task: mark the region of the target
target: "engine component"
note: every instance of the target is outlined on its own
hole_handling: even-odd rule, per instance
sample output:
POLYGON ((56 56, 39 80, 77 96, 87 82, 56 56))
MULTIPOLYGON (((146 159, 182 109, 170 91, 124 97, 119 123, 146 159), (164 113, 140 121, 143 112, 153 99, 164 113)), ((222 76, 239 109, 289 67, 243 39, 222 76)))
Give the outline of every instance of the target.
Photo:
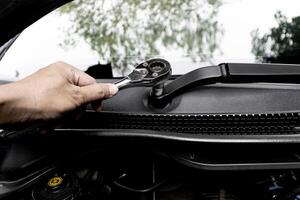
POLYGON ((78 178, 74 175, 72 175, 64 173, 56 173, 44 180, 33 189, 32 194, 32 200, 76 200, 80 199, 81 193, 81 188, 79 184, 78 178))
POLYGON ((221 189, 217 192, 213 193, 204 193, 200 195, 201 197, 201 199, 206 200, 222 200, 220 199, 225 200, 239 200, 239 198, 234 195, 230 194, 229 195, 225 189, 221 189))

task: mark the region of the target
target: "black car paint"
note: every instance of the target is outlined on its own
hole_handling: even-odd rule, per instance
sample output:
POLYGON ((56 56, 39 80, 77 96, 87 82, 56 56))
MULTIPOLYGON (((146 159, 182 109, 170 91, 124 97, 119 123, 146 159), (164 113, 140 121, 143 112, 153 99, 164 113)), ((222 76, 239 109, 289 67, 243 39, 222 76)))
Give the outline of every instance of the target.
MULTIPOLYGON (((33 136, 38 130, 32 130, 33 135, 27 135, 11 142, 6 141, 0 145, 8 148, 3 151, 0 176, 2 185, 7 185, 11 190, 6 193, 2 191, 1 197, 16 193, 34 185, 36 178, 45 172, 51 171, 51 167, 59 162, 59 166, 77 167, 88 163, 81 158, 72 163, 66 163, 72 159, 72 155, 92 151, 97 152, 96 159, 102 149, 98 146, 109 148, 106 157, 113 159, 121 159, 135 152, 140 156, 145 156, 144 152, 165 152, 176 161, 193 168, 204 170, 246 170, 245 174, 252 175, 251 170, 274 169, 295 169, 299 167, 299 159, 297 147, 300 140, 298 135, 262 135, 247 136, 243 135, 227 136, 214 135, 208 136, 141 130, 106 130, 101 128, 89 130, 89 127, 75 127, 82 124, 70 124, 62 128, 54 129, 52 137, 33 136), (25 178, 32 175, 34 180, 20 189, 25 178), (276 155, 272 158, 277 162, 265 163, 271 153, 276 155), (191 151, 195 153, 198 159, 191 159, 184 154, 190 155, 191 151), (253 157, 257 158, 249 168, 250 161, 253 157), (205 152, 206 159, 199 159, 205 152), (235 158, 237 163, 232 163, 235 158), (260 160, 257 155, 261 155, 260 160)), ((149 89, 141 88, 133 88, 122 91, 116 97, 104 103, 104 108, 107 112, 116 113, 135 114, 139 113, 146 114, 160 114, 189 115, 195 113, 211 116, 237 114, 238 117, 243 117, 242 114, 252 114, 290 112, 299 112, 300 108, 299 101, 299 86, 282 84, 218 84, 207 86, 195 87, 176 96, 168 108, 159 109, 149 106, 148 99, 149 89)), ((38 19, 68 1, 64 0, 1 0, 0 5, 0 46, 4 44, 38 19)), ((86 120, 97 125, 97 113, 87 113, 86 120)), ((219 180, 211 177, 204 179, 223 182, 226 178, 219 180)), ((138 159, 128 159, 134 163, 138 163, 138 159)), ((261 171, 265 176, 271 172, 261 171)), ((96 162, 95 156, 89 162, 96 162)), ((190 168, 185 171, 194 172, 190 168)), ((100 81, 114 81, 105 79, 100 81)), ((177 166, 172 163, 170 167, 177 166)), ((84 123, 85 126, 90 124, 84 123)), ((194 179, 193 183, 197 183, 194 179)))

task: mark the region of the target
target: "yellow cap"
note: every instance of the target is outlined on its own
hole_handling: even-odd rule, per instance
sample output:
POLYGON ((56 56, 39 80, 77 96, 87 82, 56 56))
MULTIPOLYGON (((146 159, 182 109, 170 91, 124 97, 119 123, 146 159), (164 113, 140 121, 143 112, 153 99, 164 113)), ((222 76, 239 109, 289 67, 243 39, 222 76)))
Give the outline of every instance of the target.
POLYGON ((48 186, 50 187, 54 187, 58 186, 63 182, 63 178, 59 176, 58 176, 51 178, 48 182, 48 186))

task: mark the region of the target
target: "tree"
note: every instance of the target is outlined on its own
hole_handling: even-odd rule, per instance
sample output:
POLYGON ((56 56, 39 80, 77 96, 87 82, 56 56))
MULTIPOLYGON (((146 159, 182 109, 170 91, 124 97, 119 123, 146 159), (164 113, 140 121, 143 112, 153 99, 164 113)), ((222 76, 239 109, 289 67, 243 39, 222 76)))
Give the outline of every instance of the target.
POLYGON ((278 26, 271 28, 270 32, 260 36, 258 29, 252 32, 252 53, 256 56, 257 60, 268 62, 298 63, 300 61, 299 57, 300 53, 300 16, 295 17, 290 20, 279 11, 274 15, 278 26))
MULTIPOLYGON (((166 49, 170 48, 183 50, 185 54, 192 55, 195 61, 207 59, 211 58, 217 46, 221 31, 221 29, 216 19, 218 9, 221 5, 221 0, 77 0, 64 6, 59 12, 70 15, 74 25, 68 30, 69 34, 82 37, 99 55, 102 61, 106 62, 111 62, 115 67, 120 65, 120 61, 130 57, 134 59, 138 57, 143 58, 153 55, 160 55, 162 49, 166 49)), ((77 42, 73 39, 67 39, 65 44, 73 44, 77 42)), ((124 64, 120 69, 124 71, 124 64)))

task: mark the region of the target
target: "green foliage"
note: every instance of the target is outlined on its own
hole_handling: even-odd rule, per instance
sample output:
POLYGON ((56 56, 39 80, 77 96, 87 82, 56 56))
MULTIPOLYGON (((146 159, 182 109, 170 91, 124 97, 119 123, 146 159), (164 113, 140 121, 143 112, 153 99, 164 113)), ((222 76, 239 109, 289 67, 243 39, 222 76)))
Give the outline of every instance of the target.
POLYGON ((300 17, 295 17, 290 20, 279 11, 274 15, 278 26, 271 28, 270 32, 261 36, 260 35, 258 29, 252 32, 252 52, 257 58, 259 61, 265 57, 273 57, 275 58, 280 56, 284 56, 296 50, 300 50, 300 17))
MULTIPOLYGON (((118 66, 119 61, 129 57, 136 57, 147 58, 148 56, 162 54, 161 49, 175 49, 182 50, 188 55, 193 55, 194 60, 201 60, 210 58, 217 47, 218 39, 220 31, 220 27, 216 19, 218 9, 221 5, 221 0, 77 0, 66 5, 60 9, 60 13, 70 15, 73 22, 73 27, 68 30, 70 35, 78 35, 84 38, 90 45, 93 50, 97 51, 101 59, 106 62, 112 62, 114 66, 118 66)), ((74 38, 68 38, 65 44, 74 44, 74 38)))

